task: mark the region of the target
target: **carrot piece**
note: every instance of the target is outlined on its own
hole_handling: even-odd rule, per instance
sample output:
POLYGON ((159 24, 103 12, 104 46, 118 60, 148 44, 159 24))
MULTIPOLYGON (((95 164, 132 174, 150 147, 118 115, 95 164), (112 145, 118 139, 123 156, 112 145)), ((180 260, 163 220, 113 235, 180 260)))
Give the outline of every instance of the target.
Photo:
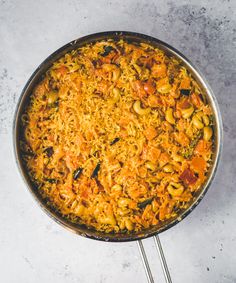
POLYGON ((192 105, 189 103, 189 99, 188 98, 184 98, 183 100, 178 103, 178 107, 181 109, 186 109, 190 107, 192 105))
POLYGON ((185 183, 188 185, 194 184, 197 180, 198 179, 190 169, 185 169, 181 175, 180 174, 180 179, 185 183))
POLYGON ((147 94, 145 90, 144 89, 143 83, 141 81, 137 80, 132 83, 132 87, 135 92, 139 98, 144 98, 147 94))
POLYGON ((202 139, 198 142, 198 143, 194 151, 194 152, 196 155, 200 155, 204 156, 207 155, 208 151, 209 152, 211 145, 211 143, 206 141, 202 139))
POLYGON ((159 218, 161 221, 165 219, 167 212, 167 208, 165 205, 164 207, 160 207, 159 214, 159 218))
POLYGON ((161 150, 159 148, 153 147, 149 147, 147 150, 147 159, 154 163, 157 163, 159 157, 161 153, 161 150))
POLYGON ((189 89, 190 87, 190 81, 189 77, 185 77, 181 82, 179 88, 182 89, 189 89))
POLYGON ((181 131, 182 132, 176 133, 175 134, 175 138, 178 143, 183 146, 188 146, 190 142, 190 141, 188 137, 185 133, 181 131))
POLYGON ((163 103, 161 99, 159 99, 161 98, 155 95, 149 95, 147 101, 148 101, 148 105, 152 107, 158 107, 163 106, 163 103))
POLYGON ((203 159, 205 158, 195 156, 195 158, 194 156, 191 162, 191 166, 193 170, 199 173, 204 172, 206 170, 207 164, 205 160, 203 159))
POLYGON ((164 152, 165 153, 161 153, 159 159, 159 163, 161 167, 168 163, 170 161, 170 157, 168 153, 164 152))
POLYGON ((149 139, 149 141, 153 139, 157 136, 157 132, 155 128, 156 127, 151 126, 147 128, 144 132, 145 137, 146 137, 148 141, 149 139))
POLYGON ((194 105, 198 108, 202 105, 202 102, 200 96, 195 93, 194 92, 191 96, 191 100, 194 105))
POLYGON ((152 75, 155 77, 159 78, 164 77, 166 76, 167 68, 165 64, 155 64, 152 68, 152 75))
POLYGON ((63 66, 60 67, 55 70, 61 75, 64 76, 67 72, 68 71, 67 67, 63 66))
POLYGON ((156 90, 155 85, 153 81, 150 80, 145 83, 144 84, 144 90, 150 95, 154 94, 156 90))

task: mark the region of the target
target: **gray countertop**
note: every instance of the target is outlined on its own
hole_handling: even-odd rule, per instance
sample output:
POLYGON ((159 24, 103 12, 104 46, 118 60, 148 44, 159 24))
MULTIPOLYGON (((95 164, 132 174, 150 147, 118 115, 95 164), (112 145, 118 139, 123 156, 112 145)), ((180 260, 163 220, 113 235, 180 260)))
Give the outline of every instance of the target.
MULTIPOLYGON (((31 197, 17 171, 13 155, 11 131, 14 110, 22 88, 33 71, 50 53, 71 40, 90 33, 109 30, 129 30, 148 34, 156 37, 174 46, 193 61, 207 78, 219 102, 224 124, 224 145, 221 163, 214 181, 209 191, 199 206, 181 223, 160 235, 173 282, 182 283, 236 282, 236 188, 235 184, 236 166, 236 152, 235 148, 236 134, 236 71, 236 0, 219 0, 211 1, 194 0, 144 1, 112 1, 72 0, 32 1, 28 0, 14 1, 0 0, 0 224, 0 283, 79 282, 138 282, 147 282, 137 246, 135 242, 117 244, 93 241, 75 235, 65 230, 45 215, 31 197)), ((156 282, 165 282, 152 238, 144 241, 156 282)))

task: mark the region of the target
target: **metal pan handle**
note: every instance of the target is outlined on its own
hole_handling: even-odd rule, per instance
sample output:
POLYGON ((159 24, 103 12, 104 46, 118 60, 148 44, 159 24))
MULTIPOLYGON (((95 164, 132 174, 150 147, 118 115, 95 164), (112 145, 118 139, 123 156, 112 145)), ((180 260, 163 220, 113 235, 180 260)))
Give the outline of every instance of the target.
MULTIPOLYGON (((172 282, 168 267, 164 254, 159 236, 157 235, 156 234, 153 238, 158 252, 162 267, 165 278, 166 283, 172 283, 172 282)), ((145 270, 145 271, 147 278, 148 283, 154 283, 154 281, 150 267, 142 241, 143 240, 138 240, 138 242, 137 242, 140 253, 145 270)))

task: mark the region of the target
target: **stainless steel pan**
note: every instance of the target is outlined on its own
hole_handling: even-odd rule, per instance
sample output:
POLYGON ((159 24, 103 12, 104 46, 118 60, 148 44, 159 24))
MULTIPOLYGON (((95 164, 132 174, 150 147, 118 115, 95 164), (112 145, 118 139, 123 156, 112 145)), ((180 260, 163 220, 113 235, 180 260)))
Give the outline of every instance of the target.
MULTIPOLYGON (((111 31, 89 35, 75 40, 67 44, 56 51, 46 59, 34 72, 26 84, 22 92, 17 105, 15 115, 13 129, 13 139, 16 161, 20 172, 29 190, 35 199, 45 212, 58 223, 67 229, 82 236, 97 240, 119 242, 139 240, 156 235, 172 227, 186 217, 199 203, 205 195, 211 184, 215 175, 219 161, 222 144, 222 123, 218 105, 215 96, 203 76, 199 71, 187 58, 174 48, 167 44, 155 38, 145 35, 131 32, 111 31), (31 181, 22 159, 19 144, 23 130, 21 124, 20 117, 29 101, 29 98, 36 84, 40 81, 42 77, 55 61, 66 53, 88 43, 111 38, 117 40, 122 38, 132 42, 145 42, 155 46, 163 50, 169 55, 174 56, 182 61, 184 66, 188 69, 202 88, 207 99, 213 110, 214 122, 214 139, 215 141, 212 165, 205 182, 201 189, 197 193, 187 209, 181 211, 177 217, 151 228, 141 232, 130 234, 108 234, 89 229, 85 226, 72 223, 46 204, 31 181)), ((142 246, 140 241, 140 250, 142 252, 142 246)), ((159 238, 156 238, 158 247, 159 238)))

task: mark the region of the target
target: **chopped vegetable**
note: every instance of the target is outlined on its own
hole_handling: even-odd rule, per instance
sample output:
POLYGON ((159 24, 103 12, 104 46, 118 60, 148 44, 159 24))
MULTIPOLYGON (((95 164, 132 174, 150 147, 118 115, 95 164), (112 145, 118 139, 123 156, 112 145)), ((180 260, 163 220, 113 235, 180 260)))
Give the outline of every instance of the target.
POLYGON ((80 167, 74 171, 73 175, 73 179, 76 180, 79 178, 82 173, 83 169, 83 168, 80 167))
POLYGON ((202 132, 200 131, 190 143, 190 147, 193 148, 197 145, 202 136, 202 132))
POLYGON ((60 67, 55 70, 59 75, 63 76, 67 73, 68 69, 66 66, 62 66, 60 67))
POLYGON ((180 94, 182 95, 189 96, 189 95, 191 91, 190 89, 180 89, 180 94))
POLYGON ((195 148, 202 136, 202 132, 201 131, 193 138, 195 139, 192 139, 188 147, 183 147, 182 151, 181 152, 182 156, 188 159, 193 155, 195 148))
POLYGON ((48 155, 46 156, 51 157, 52 156, 54 152, 53 147, 49 147, 44 150, 44 152, 48 155))
POLYGON ((199 173, 204 173, 205 169, 206 171, 207 165, 207 164, 204 158, 203 157, 199 157, 195 156, 195 158, 194 156, 191 162, 191 166, 193 170, 199 173))
POLYGON ((191 96, 191 100, 194 105, 198 108, 200 108, 202 104, 202 100, 201 99, 202 95, 201 94, 199 95, 195 93, 194 92, 191 96))
POLYGON ((148 147, 148 148, 143 150, 143 152, 145 159, 150 161, 155 164, 156 164, 159 159, 161 154, 161 150, 159 148, 153 147, 148 147))
POLYGON ((211 146, 211 142, 207 141, 201 139, 201 141, 200 139, 194 151, 195 154, 198 155, 205 156, 207 155, 209 151, 211 146))
POLYGON ((180 174, 180 178, 185 184, 190 185, 194 184, 197 181, 198 177, 194 175, 193 171, 192 171, 189 169, 185 169, 181 175, 180 174))
POLYGON ((154 128, 156 127, 151 126, 147 128, 144 132, 144 134, 147 139, 148 140, 150 141, 154 139, 157 135, 158 134, 156 129, 154 128))
POLYGON ((104 57, 110 54, 111 51, 116 50, 111 46, 104 46, 104 52, 102 53, 101 54, 102 57, 104 57))
POLYGON ((187 97, 183 97, 185 98, 181 100, 178 104, 179 108, 182 109, 188 109, 191 105, 188 98, 187 97))
POLYGON ((91 176, 91 178, 96 178, 98 174, 98 172, 100 169, 100 163, 98 163, 95 168, 91 176))
POLYGON ((153 199, 153 198, 154 197, 150 198, 142 202, 138 203, 138 205, 137 206, 141 209, 145 208, 147 205, 152 203, 153 199))
POLYGON ((155 86, 153 82, 149 80, 150 81, 145 82, 144 85, 144 90, 150 95, 154 94, 156 90, 155 86))
POLYGON ((45 178, 45 182, 46 181, 52 184, 59 182, 55 179, 51 178, 45 178))
POLYGON ((55 102, 49 105, 50 108, 57 108, 59 105, 59 100, 58 98, 55 102))
POLYGON ((117 137, 110 143, 110 145, 114 145, 116 143, 121 139, 117 137))

